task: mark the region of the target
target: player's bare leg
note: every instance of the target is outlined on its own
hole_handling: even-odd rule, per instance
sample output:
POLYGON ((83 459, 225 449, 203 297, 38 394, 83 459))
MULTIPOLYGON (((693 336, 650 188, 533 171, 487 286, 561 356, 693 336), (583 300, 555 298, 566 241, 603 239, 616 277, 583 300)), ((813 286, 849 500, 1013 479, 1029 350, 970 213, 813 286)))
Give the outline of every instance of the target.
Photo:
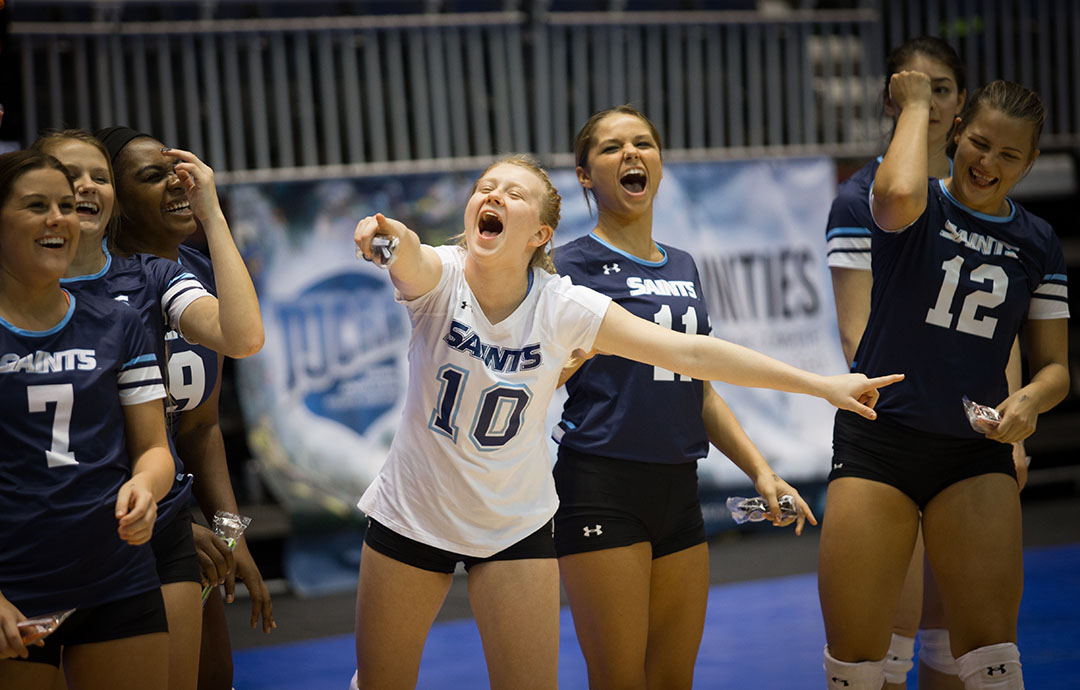
POLYGON ((232 686, 233 672, 233 663, 231 645, 225 614, 224 601, 219 587, 212 587, 203 610, 201 644, 198 680, 198 690, 230 690, 232 686))
MULTIPOLYGON (((63 662, 69 688, 73 690, 115 690, 119 688, 138 688, 142 690, 165 690, 172 687, 169 683, 170 672, 165 669, 170 662, 169 633, 153 633, 104 642, 72 646, 65 649, 63 662)), ((198 669, 192 668, 192 675, 198 669)))
POLYGON ((650 585, 653 563, 651 545, 645 541, 628 546, 568 555, 558 559, 561 577, 570 605, 578 640, 587 663, 590 689, 597 690, 616 688, 631 690, 647 690, 645 662, 649 639, 649 609, 650 585))
POLYGON ((877 661, 884 658, 889 646, 892 626, 919 525, 919 512, 915 503, 895 487, 861 478, 842 477, 830 482, 819 549, 818 585, 828 644, 832 657, 843 662, 877 661))
MULTIPOLYGON (((925 551, 920 527, 907 570, 899 604, 893 623, 893 634, 908 638, 915 638, 919 627, 923 602, 923 569, 925 551)), ((887 679, 882 689, 887 690, 905 690, 906 683, 890 683, 887 679)))
POLYGON ((168 686, 169 690, 197 690, 199 659, 202 626, 201 585, 195 582, 186 581, 167 584, 161 587, 169 627, 168 642, 168 667, 169 671, 168 686))
POLYGON ((704 629, 709 585, 709 573, 708 546, 703 543, 653 560, 651 578, 648 629, 648 648, 646 654, 646 673, 649 690, 666 690, 687 689, 692 688, 694 669, 704 629))
POLYGON ((60 675, 59 669, 50 664, 0 659, 0 688, 16 688, 30 690, 50 690, 55 687, 56 677, 60 675))
POLYGON ((949 486, 929 502, 924 511, 924 535, 928 557, 939 585, 949 626, 952 651, 955 658, 977 648, 995 644, 1016 642, 1016 627, 1023 583, 1020 503, 1015 480, 1007 475, 995 473, 977 476, 949 486))
POLYGON ((495 690, 557 690, 559 634, 559 578, 556 558, 492 561, 478 564, 470 569, 468 579, 469 598, 482 640, 491 688, 495 690))
POLYGON ((393 690, 414 688, 417 682, 422 654, 428 633, 451 585, 453 575, 427 571, 401 562, 375 551, 365 543, 362 550, 356 609, 356 643, 358 686, 361 690, 393 690))
MULTIPOLYGON (((948 630, 948 624, 945 615, 939 587, 928 562, 924 567, 924 591, 921 630, 948 630)), ((919 690, 964 690, 963 683, 955 673, 944 673, 939 671, 920 660, 918 675, 919 690)), ((927 642, 924 638, 921 643, 925 646, 927 642)))

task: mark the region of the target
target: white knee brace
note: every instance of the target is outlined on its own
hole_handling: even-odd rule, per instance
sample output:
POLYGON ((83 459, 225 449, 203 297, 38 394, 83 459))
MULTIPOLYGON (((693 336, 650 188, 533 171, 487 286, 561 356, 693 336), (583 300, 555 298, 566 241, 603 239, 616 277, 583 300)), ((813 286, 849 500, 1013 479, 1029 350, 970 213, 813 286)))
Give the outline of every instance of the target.
POLYGON ((919 658, 922 663, 940 673, 954 676, 958 675, 958 669, 951 651, 949 634, 947 629, 923 629, 918 632, 920 646, 919 658))
POLYGON ((884 676, 886 681, 891 684, 901 684, 906 682, 907 675, 913 666, 914 644, 916 639, 893 633, 888 651, 885 659, 884 670, 884 676))
POLYGON ((956 659, 960 677, 964 684, 966 690, 1024 690, 1018 647, 1012 643, 1001 643, 977 648, 956 659))
POLYGON ((853 663, 839 661, 832 657, 826 644, 824 652, 824 663, 823 667, 826 673, 827 686, 830 690, 834 689, 857 690, 880 690, 885 680, 884 672, 885 660, 858 662, 853 663))

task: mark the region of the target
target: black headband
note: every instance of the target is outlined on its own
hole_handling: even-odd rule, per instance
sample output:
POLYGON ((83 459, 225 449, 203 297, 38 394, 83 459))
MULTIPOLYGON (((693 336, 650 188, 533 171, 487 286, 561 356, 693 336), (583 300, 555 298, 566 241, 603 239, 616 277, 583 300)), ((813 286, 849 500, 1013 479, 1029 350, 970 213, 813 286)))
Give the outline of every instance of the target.
POLYGON ((102 143, 108 152, 110 161, 114 162, 121 151, 131 140, 143 136, 150 137, 150 135, 140 132, 125 126, 115 126, 98 130, 95 135, 102 143))

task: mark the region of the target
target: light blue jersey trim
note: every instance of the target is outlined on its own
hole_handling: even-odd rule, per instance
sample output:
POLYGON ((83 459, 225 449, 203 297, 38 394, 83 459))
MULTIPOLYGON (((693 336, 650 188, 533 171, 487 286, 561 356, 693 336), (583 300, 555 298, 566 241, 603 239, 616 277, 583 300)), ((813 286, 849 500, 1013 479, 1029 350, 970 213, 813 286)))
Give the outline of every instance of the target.
POLYGON ((663 266, 667 263, 668 257, 665 250, 661 246, 654 242, 654 246, 661 252, 662 256, 661 260, 654 262, 642 259, 615 247, 598 236, 594 232, 590 232, 589 236, 610 250, 625 257, 630 260, 641 265, 652 267, 659 267, 663 266))
POLYGON ((106 238, 103 237, 101 248, 106 257, 106 261, 104 267, 99 271, 93 274, 89 274, 68 278, 61 278, 60 282, 62 285, 71 283, 95 280, 104 276, 110 269, 113 258, 108 250, 106 238))
POLYGON ((976 211, 964 205, 954 198, 948 190, 943 180, 938 179, 939 185, 948 200, 956 206, 970 214, 978 218, 989 222, 1002 223, 1006 223, 1010 222, 1014 219, 1016 211, 1016 207, 1010 199, 1006 198, 1010 206, 1010 212, 1008 216, 996 216, 976 211))
POLYGON ((59 323, 50 329, 42 331, 36 331, 18 328, 0 317, 0 325, 6 328, 16 334, 29 337, 46 337, 54 334, 60 331, 68 324, 72 317, 76 304, 76 298, 66 290, 63 291, 68 295, 69 302, 69 306, 65 315, 59 323))
POLYGON ((1043 281, 1056 281, 1067 282, 1067 274, 1048 274, 1043 277, 1043 281))
POLYGON ((837 227, 827 231, 826 238, 831 240, 835 237, 862 237, 871 238, 872 234, 869 228, 851 226, 853 227, 837 227))
POLYGON ((157 357, 153 354, 144 354, 131 359, 122 365, 121 369, 125 369, 134 365, 147 362, 157 362, 157 357))
POLYGON ((195 275, 186 271, 179 274, 170 281, 166 287, 166 289, 170 288, 178 282, 185 280, 199 280, 195 275))

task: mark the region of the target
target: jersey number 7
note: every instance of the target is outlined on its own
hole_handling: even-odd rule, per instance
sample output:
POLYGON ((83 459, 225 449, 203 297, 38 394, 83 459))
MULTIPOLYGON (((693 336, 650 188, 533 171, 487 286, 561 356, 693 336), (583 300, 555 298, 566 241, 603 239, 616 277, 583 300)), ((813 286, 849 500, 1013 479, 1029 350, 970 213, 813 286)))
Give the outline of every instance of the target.
POLYGON ((55 404, 52 428, 52 438, 51 449, 44 451, 49 468, 78 464, 73 451, 69 450, 70 434, 70 425, 73 406, 73 386, 69 384, 36 385, 27 387, 29 412, 34 413, 47 412, 49 403, 55 404))

